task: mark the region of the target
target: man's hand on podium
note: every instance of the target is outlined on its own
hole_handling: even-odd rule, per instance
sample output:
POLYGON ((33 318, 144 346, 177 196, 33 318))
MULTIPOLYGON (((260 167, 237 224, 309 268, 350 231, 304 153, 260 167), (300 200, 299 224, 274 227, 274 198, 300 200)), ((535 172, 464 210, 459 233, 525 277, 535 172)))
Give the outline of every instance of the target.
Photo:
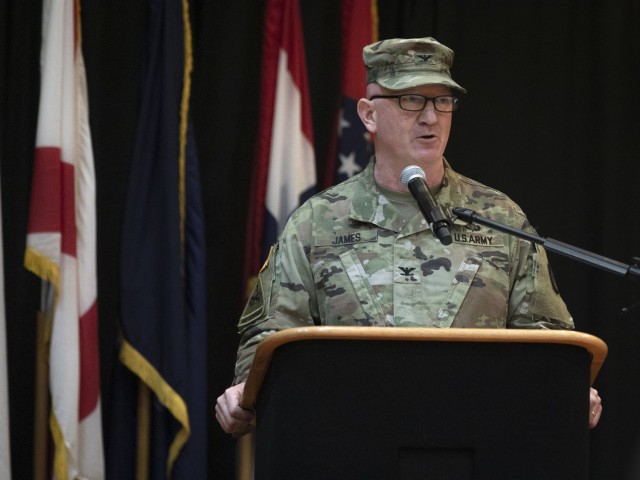
POLYGON ((215 409, 216 413, 216 418, 224 431, 237 436, 247 433, 253 428, 254 424, 255 415, 254 411, 245 409, 240 406, 240 402, 243 394, 245 384, 244 382, 228 388, 222 395, 218 397, 215 409))
POLYGON ((590 388, 590 399, 589 422, 589 427, 594 428, 598 423, 602 413, 602 406, 601 399, 597 392, 594 388, 590 388))
MULTIPOLYGON (((243 394, 244 382, 228 388, 222 395, 218 397, 215 409, 216 413, 216 417, 220 425, 225 432, 238 436, 247 433, 252 430, 254 425, 255 415, 253 411, 242 408, 239 404, 243 394)), ((589 427, 594 428, 599 422, 602 412, 602 401, 596 389, 590 387, 589 427)))

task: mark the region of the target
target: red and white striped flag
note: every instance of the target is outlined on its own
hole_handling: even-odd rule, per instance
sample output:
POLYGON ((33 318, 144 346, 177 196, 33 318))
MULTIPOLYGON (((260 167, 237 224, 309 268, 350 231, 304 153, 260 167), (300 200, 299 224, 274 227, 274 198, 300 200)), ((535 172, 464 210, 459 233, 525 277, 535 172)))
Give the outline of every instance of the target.
POLYGON ((247 228, 245 280, 257 273, 270 247, 275 241, 293 210, 316 191, 316 171, 311 112, 308 87, 303 35, 298 0, 269 0, 266 7, 263 46, 260 122, 249 218, 247 228))
POLYGON ((49 284, 54 288, 45 308, 52 317, 49 359, 49 386, 51 397, 50 426, 55 448, 54 461, 54 474, 57 479, 100 479, 104 477, 104 465, 100 401, 97 311, 95 178, 88 115, 87 88, 82 52, 78 3, 74 0, 44 0, 43 12, 41 60, 41 87, 25 266, 43 279, 43 288, 49 284))

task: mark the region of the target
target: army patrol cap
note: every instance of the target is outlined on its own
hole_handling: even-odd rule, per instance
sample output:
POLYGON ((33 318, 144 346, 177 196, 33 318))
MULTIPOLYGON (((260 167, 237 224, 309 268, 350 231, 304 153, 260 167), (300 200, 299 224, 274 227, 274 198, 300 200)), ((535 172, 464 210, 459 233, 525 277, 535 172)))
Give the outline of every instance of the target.
POLYGON ((431 37, 411 39, 390 39, 379 41, 363 48, 363 58, 367 73, 367 84, 375 82, 390 90, 400 90, 421 85, 441 84, 466 93, 466 89, 457 84, 451 77, 450 70, 453 62, 454 54, 452 50, 431 37))

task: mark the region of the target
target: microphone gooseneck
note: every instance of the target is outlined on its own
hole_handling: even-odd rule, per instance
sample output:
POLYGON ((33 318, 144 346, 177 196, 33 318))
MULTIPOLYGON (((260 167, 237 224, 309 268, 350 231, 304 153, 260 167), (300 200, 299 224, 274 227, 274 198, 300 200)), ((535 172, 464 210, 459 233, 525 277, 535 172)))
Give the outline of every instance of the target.
POLYGON ((423 215, 430 226, 432 231, 443 245, 448 245, 452 242, 451 229, 451 221, 444 213, 441 207, 437 204, 429 191, 426 182, 426 176, 423 170, 419 166, 412 165, 403 169, 400 180, 402 185, 409 190, 409 191, 416 200, 423 215))

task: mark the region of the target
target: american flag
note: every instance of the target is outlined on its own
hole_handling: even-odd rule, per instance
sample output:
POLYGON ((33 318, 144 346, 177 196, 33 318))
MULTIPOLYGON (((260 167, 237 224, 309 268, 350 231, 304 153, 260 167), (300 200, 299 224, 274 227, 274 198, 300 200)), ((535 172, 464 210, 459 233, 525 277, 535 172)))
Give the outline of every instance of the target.
POLYGON ((371 135, 365 128, 357 113, 357 101, 365 95, 365 83, 366 73, 362 58, 362 48, 377 39, 377 0, 344 0, 342 10, 342 38, 341 101, 337 124, 337 138, 335 154, 328 159, 325 180, 325 186, 338 183, 352 177, 364 169, 374 155, 371 135))

